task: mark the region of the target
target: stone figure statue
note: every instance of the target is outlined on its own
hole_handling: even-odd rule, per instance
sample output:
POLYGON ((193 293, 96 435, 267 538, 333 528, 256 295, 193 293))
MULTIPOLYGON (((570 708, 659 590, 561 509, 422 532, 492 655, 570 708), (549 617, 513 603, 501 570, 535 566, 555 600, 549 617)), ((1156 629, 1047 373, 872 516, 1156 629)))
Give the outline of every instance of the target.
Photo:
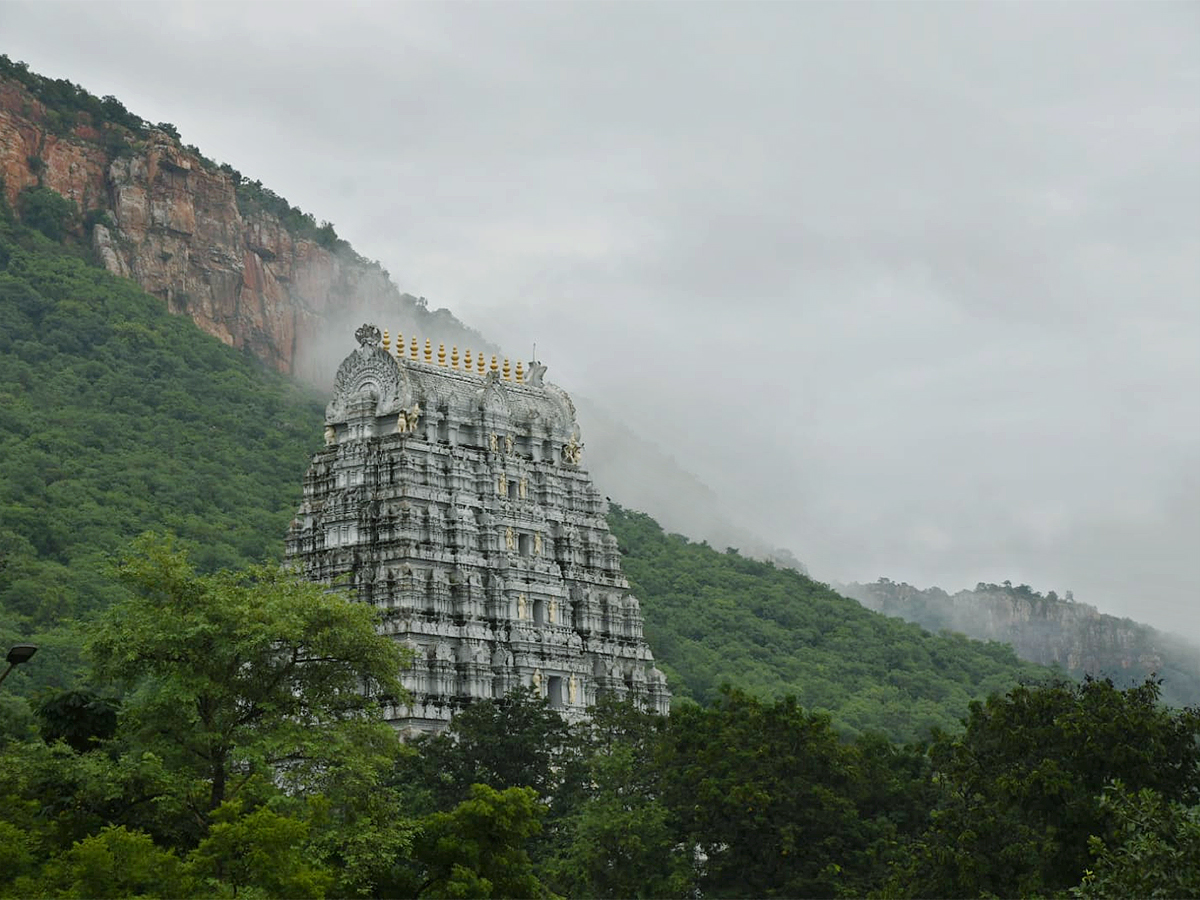
POLYGON ((568 695, 569 703, 573 704, 577 704, 578 684, 577 677, 572 673, 568 683, 568 695))
POLYGON ((542 555, 542 537, 540 533, 535 533, 534 540, 534 551, 536 555, 542 555))
POLYGON ((519 482, 519 496, 521 500, 525 500, 527 495, 527 482, 526 478, 522 477, 519 482))
POLYGON ((511 526, 506 528, 505 537, 506 546, 507 550, 511 551, 515 550, 515 539, 514 532, 511 526))
POLYGON ((533 687, 540 693, 542 686, 542 674, 540 669, 535 669, 532 678, 533 687))
POLYGON ((563 462, 573 465, 578 465, 580 462, 582 449, 584 445, 573 435, 568 442, 563 448, 562 453, 563 462))
POLYGON ((331 446, 337 443, 336 434, 336 428, 332 425, 326 425, 324 431, 324 438, 326 446, 331 446))
POLYGON ((556 623, 557 615, 557 602, 555 599, 551 598, 548 603, 547 608, 548 619, 549 623, 554 624, 556 623))
POLYGON ((416 430, 417 423, 421 412, 420 403, 416 403, 408 410, 400 409, 397 416, 397 422, 396 433, 403 433, 416 430))
POLYGON ((525 383, 531 387, 544 387, 544 377, 547 367, 536 360, 531 360, 527 365, 528 374, 525 377, 525 383))
POLYGON ((498 439, 496 433, 490 433, 489 436, 489 449, 493 452, 498 451, 498 439))
POLYGON ((501 473, 498 479, 498 494, 503 500, 507 495, 507 478, 505 474, 501 473))
POLYGON ((518 595, 518 619, 526 619, 528 611, 526 596, 522 593, 518 595))
POLYGON ((514 441, 511 434, 504 434, 504 439, 505 453, 510 456, 514 450, 514 441))

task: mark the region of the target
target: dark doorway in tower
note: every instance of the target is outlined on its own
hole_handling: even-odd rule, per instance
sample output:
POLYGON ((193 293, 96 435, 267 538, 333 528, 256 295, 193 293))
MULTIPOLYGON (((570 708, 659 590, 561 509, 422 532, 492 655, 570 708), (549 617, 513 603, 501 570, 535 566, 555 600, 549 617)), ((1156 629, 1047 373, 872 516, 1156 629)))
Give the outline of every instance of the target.
POLYGON ((548 679, 548 687, 547 698, 550 706, 554 708, 562 708, 565 704, 563 698, 563 678, 560 676, 550 676, 548 679))
POLYGON ((524 557, 528 557, 532 555, 533 541, 532 535, 526 534, 518 534, 518 547, 520 555, 524 557))
POLYGON ((546 604, 544 600, 540 599, 535 599, 533 603, 533 616, 535 624, 540 625, 546 624, 546 604))

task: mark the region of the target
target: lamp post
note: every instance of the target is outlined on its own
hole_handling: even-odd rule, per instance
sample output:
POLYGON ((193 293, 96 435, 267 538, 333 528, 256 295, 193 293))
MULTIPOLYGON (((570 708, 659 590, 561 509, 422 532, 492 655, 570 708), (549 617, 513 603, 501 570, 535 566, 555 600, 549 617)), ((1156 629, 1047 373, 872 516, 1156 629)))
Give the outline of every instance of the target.
POLYGON ((38 649, 36 645, 28 644, 19 644, 12 647, 9 651, 6 658, 8 663, 8 667, 0 676, 0 683, 2 683, 9 673, 18 665, 26 662, 35 654, 38 649))

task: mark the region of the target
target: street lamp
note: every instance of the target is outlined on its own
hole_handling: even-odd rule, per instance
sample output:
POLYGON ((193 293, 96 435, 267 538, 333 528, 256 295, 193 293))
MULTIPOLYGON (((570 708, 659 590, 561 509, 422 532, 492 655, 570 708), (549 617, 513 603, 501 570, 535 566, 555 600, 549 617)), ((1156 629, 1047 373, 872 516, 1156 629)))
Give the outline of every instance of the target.
POLYGON ((38 649, 36 645, 28 644, 19 644, 12 647, 9 651, 6 658, 8 663, 8 667, 0 676, 0 683, 2 683, 12 669, 18 665, 26 662, 35 654, 38 649))

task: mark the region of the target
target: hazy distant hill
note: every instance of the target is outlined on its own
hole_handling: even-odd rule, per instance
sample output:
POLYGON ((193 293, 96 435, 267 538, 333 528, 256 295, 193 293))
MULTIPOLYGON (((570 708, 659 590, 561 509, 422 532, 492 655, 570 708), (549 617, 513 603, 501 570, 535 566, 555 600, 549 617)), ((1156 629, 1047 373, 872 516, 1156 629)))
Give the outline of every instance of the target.
POLYGON ((884 579, 872 584, 853 583, 839 588, 871 610, 910 621, 935 632, 949 630, 978 639, 1010 643, 1021 658, 1045 665, 1057 665, 1076 676, 1111 677, 1119 686, 1137 684, 1153 673, 1163 680, 1163 700, 1176 705, 1200 705, 1200 648, 1174 636, 1128 619, 1106 615, 1087 604, 1060 597, 1052 591, 1044 595, 1025 585, 980 584, 973 590, 963 590, 951 595, 937 587, 921 590, 910 585, 884 579))

